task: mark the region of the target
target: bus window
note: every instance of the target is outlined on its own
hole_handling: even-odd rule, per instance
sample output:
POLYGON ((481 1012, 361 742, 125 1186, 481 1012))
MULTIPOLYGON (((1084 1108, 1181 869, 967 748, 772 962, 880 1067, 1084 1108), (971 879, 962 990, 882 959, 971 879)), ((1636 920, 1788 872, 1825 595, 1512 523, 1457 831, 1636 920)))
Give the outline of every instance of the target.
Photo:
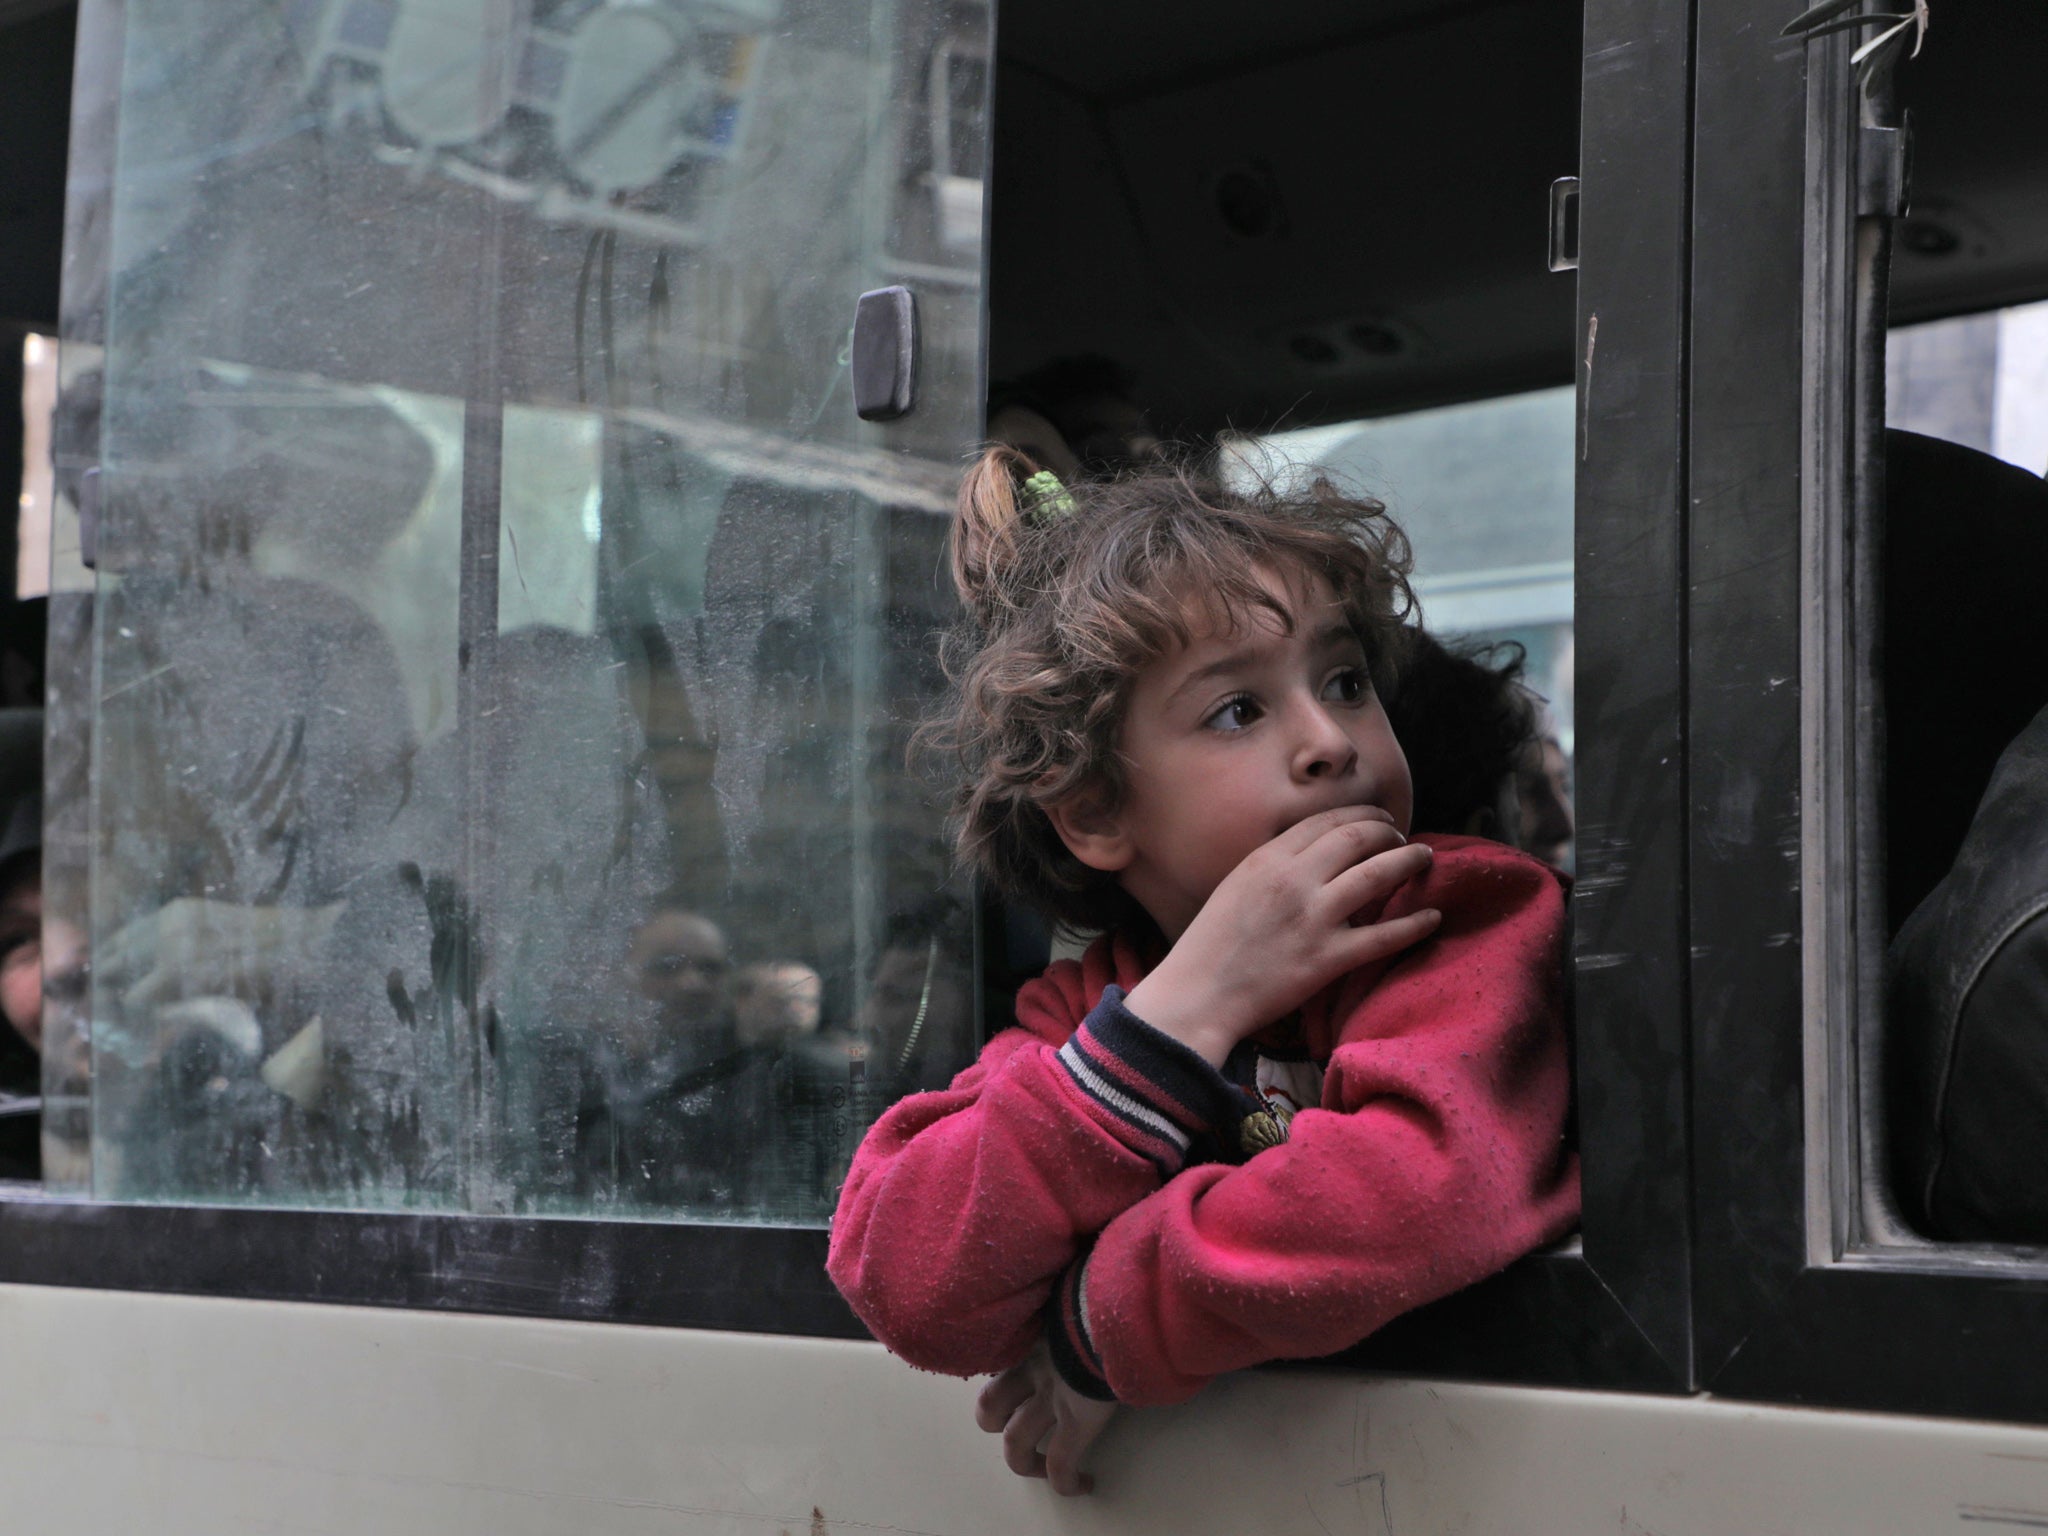
POLYGON ((1583 1245, 1532 1260, 1494 1288, 1368 1341, 1366 1359, 1412 1369, 1669 1383, 1684 1358, 1684 1132, 1679 1063, 1678 722, 1679 333, 1685 134, 1646 104, 1681 100, 1689 21, 1632 17, 1624 38, 1578 4, 1539 1, 1454 8, 1276 6, 1243 27, 1160 29, 1143 9, 1045 3, 1005 10, 999 42, 991 246, 990 429, 1063 471, 1095 472, 1160 454, 1189 454, 1233 477, 1323 472, 1384 501, 1413 541, 1421 623, 1450 679, 1388 698, 1433 831, 1489 834, 1578 872, 1576 1034, 1587 1202, 1583 1245), (1579 174, 1586 208, 1576 277, 1544 259, 1551 183, 1579 174), (1539 1287, 1585 1283, 1600 1295, 1539 1303, 1539 1287), (1609 1351, 1597 1364, 1563 1341, 1597 1339, 1609 1351))
POLYGON ((987 12, 978 6, 707 5, 201 4, 135 8, 121 38, 101 361, 65 381, 59 414, 96 445, 98 532, 87 875, 91 1068, 87 1190, 98 1200, 822 1224, 864 1125, 900 1092, 945 1081, 975 1045, 970 905, 952 881, 939 816, 904 767, 904 737, 935 681, 927 637, 947 616, 937 570, 954 466, 976 427, 987 12), (856 298, 893 283, 917 294, 916 408, 889 426, 858 420, 848 371, 856 298))

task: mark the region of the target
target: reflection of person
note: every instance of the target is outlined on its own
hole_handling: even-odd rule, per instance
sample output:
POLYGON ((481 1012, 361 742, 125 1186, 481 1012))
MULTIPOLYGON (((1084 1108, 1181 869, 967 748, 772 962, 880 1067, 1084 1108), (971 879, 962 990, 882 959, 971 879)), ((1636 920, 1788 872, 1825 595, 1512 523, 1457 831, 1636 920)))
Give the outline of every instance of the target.
POLYGON ((699 1208, 739 1205, 745 1200, 746 1153, 766 1097, 763 1053, 739 1042, 731 1006, 729 945, 722 928, 698 912, 672 909, 656 911, 635 933, 627 954, 630 984, 656 1007, 633 1028, 614 1028, 581 1044, 574 1124, 574 1190, 582 1199, 699 1208))
POLYGON ((775 1133, 764 1150, 765 1187, 785 1211, 807 1213, 836 1194, 846 1174, 859 1133, 903 1094, 945 1086, 953 1066, 963 1059, 974 1012, 965 956, 970 950, 968 915, 956 904, 942 898, 892 918, 850 1026, 823 1024, 822 981, 809 966, 784 961, 749 967, 741 973, 734 1000, 742 1038, 780 1051, 774 1069, 775 1133))
POLYGON ((1568 1088, 1562 1009, 1563 887, 1555 873, 1512 849, 1456 836, 1405 837, 1415 790, 1375 688, 1402 646, 1406 547, 1379 507, 1332 491, 1239 493, 1171 471, 1066 488, 995 448, 968 475, 954 529, 955 577, 972 616, 951 647, 959 694, 941 738, 963 764, 961 849, 985 880, 1069 925, 1109 929, 1079 962, 1060 961, 1018 995, 1017 1018, 947 1090, 908 1098, 877 1122, 854 1161, 833 1226, 829 1271, 873 1333, 917 1366, 959 1374, 997 1371, 977 1410, 1014 1469, 1080 1492, 1079 1458, 1113 1405, 1179 1402, 1220 1371, 1345 1348, 1398 1314, 1479 1279, 1572 1226, 1578 1207, 1577 1164, 1562 1145, 1568 1088))
POLYGON ((944 1087, 953 1065, 964 1058, 973 1007, 972 981, 962 957, 968 952, 966 914, 947 911, 937 917, 922 915, 895 925, 876 962, 872 979, 854 1019, 854 1034, 870 1048, 877 1063, 869 1075, 891 1100, 903 1093, 944 1087))
POLYGON ((742 1044, 780 1046, 817 1034, 822 1016, 823 980, 811 966, 791 961, 776 961, 744 968, 734 981, 733 1008, 737 1038, 742 1044))
POLYGON ((658 1005, 660 1026, 671 1040, 723 1027, 731 956, 725 935, 715 922, 693 911, 663 910, 647 921, 636 934, 627 956, 639 992, 658 1005))
POLYGON ((734 968, 727 936, 718 923, 696 911, 671 907, 658 910, 640 925, 627 949, 629 987, 654 1007, 643 1014, 623 1011, 599 1032, 558 1049, 541 1074, 575 1095, 568 1189, 585 1202, 611 1201, 700 1212, 758 1210, 764 1203, 811 1197, 814 1186, 785 1190, 784 1166, 795 1154, 787 1146, 792 1052, 819 1031, 823 985, 812 967, 788 960, 734 968))
MULTIPOLYGON (((318 1080, 316 971, 371 855, 412 795, 415 744, 402 676, 386 633, 339 586, 361 575, 418 504, 433 464, 425 439, 382 403, 354 391, 256 389, 213 369, 131 361, 110 398, 112 481, 102 498, 101 570, 120 574, 97 595, 104 679, 94 760, 103 795, 95 909, 112 919, 96 945, 93 970, 110 1049, 97 1088, 130 1155, 121 1162, 131 1192, 245 1192, 330 1178, 304 1159, 318 1080), (328 572, 320 581, 276 574, 279 562, 328 572)), ((103 380, 88 374, 65 396, 66 477, 100 437, 103 380)))

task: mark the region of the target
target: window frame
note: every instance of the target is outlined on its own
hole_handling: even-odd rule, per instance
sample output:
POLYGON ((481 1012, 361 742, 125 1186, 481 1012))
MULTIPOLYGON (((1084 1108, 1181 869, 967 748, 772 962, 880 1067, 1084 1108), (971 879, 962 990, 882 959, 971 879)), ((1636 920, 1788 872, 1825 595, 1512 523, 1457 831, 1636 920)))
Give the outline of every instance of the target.
MULTIPOLYGON (((1580 166, 1583 207, 1578 298, 1579 459, 1575 491, 1581 872, 1573 899, 1580 1140, 1586 1167, 1584 1236, 1387 1327, 1335 1365, 1530 1384, 1682 1392, 1693 1388, 1684 777, 1686 458, 1691 120, 1693 30, 1691 0, 1587 0, 1584 11, 1580 166)), ((108 1204, 61 1197, 0 1198, 0 1281, 538 1316, 855 1338, 865 1333, 822 1273, 828 1234, 810 1229, 508 1216, 108 1204)), ((110 197, 111 114, 73 147, 75 196, 110 197)), ((1530 189, 1529 259, 1541 260, 1543 188, 1530 189)), ((120 41, 81 35, 81 57, 118 61, 120 41)), ((113 90, 114 72, 80 68, 80 89, 113 90)), ((67 315, 67 333, 92 336, 102 317, 67 315)), ((86 12, 102 24, 117 10, 112 0, 86 12)))
POLYGON ((1872 277, 1885 213, 1862 213, 1861 113, 1845 37, 1771 45, 1798 7, 1779 0, 1701 0, 1695 212, 1695 335, 1690 422, 1693 516, 1688 575, 1690 640, 1691 888, 1697 1334, 1701 1386, 1727 1397, 2048 1423, 2048 1397, 2012 1364, 2048 1346, 2048 1276, 2019 1249, 1906 1243, 1864 1194, 1863 1163, 1880 1154, 1869 1122, 1883 935, 1877 907, 1876 575, 1867 537, 1882 496, 1882 296, 1872 277))

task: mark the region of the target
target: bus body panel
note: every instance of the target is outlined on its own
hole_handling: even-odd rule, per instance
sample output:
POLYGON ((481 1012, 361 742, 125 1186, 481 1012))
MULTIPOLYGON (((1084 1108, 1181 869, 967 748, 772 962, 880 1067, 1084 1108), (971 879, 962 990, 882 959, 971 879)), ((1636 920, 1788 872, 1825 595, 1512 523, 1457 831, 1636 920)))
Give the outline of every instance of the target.
POLYGON ((1060 1531, 1298 1536, 1456 1532, 1565 1536, 1601 1531, 1687 1536, 1774 1532, 1866 1536, 2048 1525, 2048 1430, 1672 1398, 1371 1378, 1325 1371, 1265 1371, 1226 1378, 1185 1408, 1127 1412, 1097 1447, 1095 1497, 1067 1502, 1004 1469, 997 1442, 972 1426, 972 1385, 911 1370, 872 1343, 8 1285, 0 1288, 0 1351, 10 1387, 0 1411, 0 1483, 10 1528, 56 1536, 366 1533, 770 1536, 886 1532, 957 1536, 1060 1531))

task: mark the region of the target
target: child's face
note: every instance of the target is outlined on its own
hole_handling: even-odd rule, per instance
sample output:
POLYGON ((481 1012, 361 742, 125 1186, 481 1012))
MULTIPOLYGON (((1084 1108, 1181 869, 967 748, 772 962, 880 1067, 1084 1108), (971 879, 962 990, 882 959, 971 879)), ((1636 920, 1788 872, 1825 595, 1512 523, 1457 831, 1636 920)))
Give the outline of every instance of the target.
POLYGON ((1186 646, 1156 659, 1136 679, 1122 735, 1129 793, 1114 815, 1094 815, 1084 806, 1062 807, 1053 817, 1067 844, 1085 864, 1114 872, 1170 939, 1178 938, 1218 885, 1248 854, 1312 814, 1337 807, 1368 804, 1385 810, 1404 834, 1413 808, 1408 765, 1370 682, 1365 652, 1333 592, 1319 577, 1266 574, 1260 580, 1292 616, 1291 632, 1263 608, 1242 616, 1231 627, 1204 626, 1186 646))

